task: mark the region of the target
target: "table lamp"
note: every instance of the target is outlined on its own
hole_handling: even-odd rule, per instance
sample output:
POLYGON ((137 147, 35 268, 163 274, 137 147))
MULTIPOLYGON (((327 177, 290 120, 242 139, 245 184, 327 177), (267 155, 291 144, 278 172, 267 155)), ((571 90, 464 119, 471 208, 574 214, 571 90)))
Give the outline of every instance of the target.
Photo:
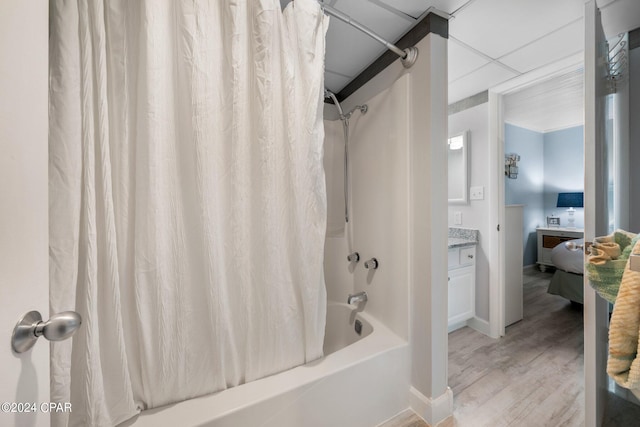
POLYGON ((580 208, 584 206, 583 198, 583 192, 571 192, 569 193, 558 193, 557 207, 566 207, 568 214, 568 224, 567 228, 575 228, 575 220, 574 215, 575 211, 574 207, 580 207, 580 208))

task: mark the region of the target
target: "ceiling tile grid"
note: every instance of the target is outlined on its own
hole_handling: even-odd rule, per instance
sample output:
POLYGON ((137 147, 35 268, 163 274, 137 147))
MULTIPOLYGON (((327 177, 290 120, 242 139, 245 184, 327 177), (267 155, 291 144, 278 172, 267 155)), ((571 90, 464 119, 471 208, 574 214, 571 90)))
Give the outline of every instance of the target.
MULTIPOLYGON (((325 78, 325 86, 336 94, 386 50, 384 46, 372 38, 350 25, 335 18, 331 18, 326 40, 325 67, 327 71, 325 78)), ((413 0, 398 2, 391 0, 335 0, 331 6, 369 28, 390 42, 396 41, 417 23, 417 19, 410 16, 414 14, 421 15, 429 8, 429 0, 413 0), (405 6, 402 10, 396 9, 397 3, 405 6)))
POLYGON ((574 21, 583 15, 584 7, 584 0, 476 0, 457 14, 450 21, 450 33, 458 39, 475 49, 484 53, 490 57, 496 59, 514 51, 531 42, 574 21))
POLYGON ((500 62, 522 73, 550 64, 584 50, 584 20, 581 18, 532 42, 509 54, 499 58, 500 62))
POLYGON ((451 14, 460 8, 470 0, 368 0, 374 3, 381 2, 385 3, 394 8, 416 19, 417 19, 427 10, 431 7, 433 7, 448 14, 451 14))
POLYGON ((448 73, 449 82, 454 81, 476 70, 490 62, 490 59, 477 53, 473 50, 466 47, 454 38, 450 36, 448 44, 448 73))
MULTIPOLYGON (((408 31, 433 7, 451 17, 449 24, 450 36, 448 54, 449 82, 449 104, 497 85, 517 76, 548 65, 583 51, 584 47, 584 0, 325 0, 324 2, 371 29, 393 43, 408 31)), ((332 91, 339 92, 384 52, 385 48, 373 39, 347 24, 332 17, 327 37, 325 85, 332 91)), ((596 0, 601 9, 604 29, 608 38, 640 26, 640 0, 596 0)), ((283 5, 291 0, 280 0, 283 5)))
POLYGON ((509 79, 517 76, 517 74, 496 63, 490 62, 477 70, 449 84, 449 104, 463 99, 476 94, 509 79))

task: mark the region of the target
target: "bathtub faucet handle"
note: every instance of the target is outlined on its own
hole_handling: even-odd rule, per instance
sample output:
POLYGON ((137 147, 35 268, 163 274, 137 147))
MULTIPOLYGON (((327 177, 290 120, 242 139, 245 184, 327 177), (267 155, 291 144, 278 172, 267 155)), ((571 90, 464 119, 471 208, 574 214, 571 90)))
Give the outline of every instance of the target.
POLYGON ((366 269, 372 269, 374 270, 378 268, 379 264, 378 260, 376 258, 372 258, 366 261, 365 261, 364 265, 366 269))
POLYGON ((366 302, 368 299, 367 295, 365 291, 364 291, 354 294, 349 294, 347 302, 347 304, 351 305, 354 304, 356 305, 362 302, 366 302))
POLYGON ((348 262, 352 263, 353 262, 357 263, 360 259, 359 253, 357 252, 353 252, 347 256, 348 262))

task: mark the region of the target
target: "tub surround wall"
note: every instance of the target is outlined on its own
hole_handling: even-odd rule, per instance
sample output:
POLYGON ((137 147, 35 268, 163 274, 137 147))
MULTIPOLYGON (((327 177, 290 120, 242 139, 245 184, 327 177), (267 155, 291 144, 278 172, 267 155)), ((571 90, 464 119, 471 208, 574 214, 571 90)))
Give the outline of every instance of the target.
POLYGON ((430 33, 416 45, 420 52, 416 64, 407 70, 397 61, 370 80, 341 104, 346 112, 358 104, 369 103, 369 112, 365 115, 354 114, 351 122, 353 247, 347 243, 348 228, 344 238, 328 238, 325 247, 325 274, 330 299, 344 300, 348 293, 365 289, 370 297, 365 309, 380 314, 400 336, 408 338, 411 347, 410 382, 407 386, 406 404, 433 426, 452 414, 452 395, 447 386, 447 241, 446 186, 442 186, 442 177, 446 175, 447 103, 447 39, 430 33), (380 268, 374 272, 365 271, 362 261, 374 256, 380 260, 380 268), (359 251, 362 259, 355 267, 347 264, 346 257, 351 250, 359 251), (401 308, 406 310, 400 313, 387 313, 401 308))
MULTIPOLYGON (((365 309, 406 341, 409 337, 408 300, 408 228, 406 220, 408 216, 408 137, 407 102, 410 75, 398 80, 388 89, 365 102, 369 106, 367 114, 355 113, 350 120, 350 220, 341 236, 327 238, 325 245, 325 273, 329 299, 341 302, 346 301, 348 294, 365 291, 369 294, 365 309), (363 262, 374 257, 381 263, 377 270, 366 270, 363 262), (346 255, 357 250, 361 258, 359 263, 349 263, 346 255)), ((339 139, 338 143, 325 138, 325 147, 342 145, 342 133, 336 133, 331 136, 339 139)), ((333 162, 332 173, 340 174, 336 169, 342 168, 342 162, 333 162)), ((330 201, 341 199, 328 191, 330 201)), ((342 198, 343 189, 336 186, 335 190, 342 198)))
MULTIPOLYGON (((478 244, 476 248, 476 304, 474 321, 469 324, 485 334, 489 334, 489 267, 492 262, 488 236, 490 235, 492 227, 490 212, 489 193, 490 172, 487 166, 490 162, 490 154, 488 136, 489 121, 488 110, 488 104, 483 94, 480 98, 485 101, 480 104, 460 111, 458 107, 450 109, 456 112, 448 116, 449 124, 449 136, 468 130, 469 183, 470 186, 484 186, 485 190, 484 200, 471 200, 465 205, 448 205, 448 227, 466 227, 478 230, 478 244), (454 217, 454 212, 462 212, 462 224, 455 224, 454 217)), ((461 105, 461 103, 455 103, 452 107, 461 105)))
POLYGON ((337 120, 324 120, 324 127, 325 135, 323 164, 324 164, 327 195, 327 226, 326 237, 344 237, 345 227, 344 179, 344 134, 342 122, 337 120))

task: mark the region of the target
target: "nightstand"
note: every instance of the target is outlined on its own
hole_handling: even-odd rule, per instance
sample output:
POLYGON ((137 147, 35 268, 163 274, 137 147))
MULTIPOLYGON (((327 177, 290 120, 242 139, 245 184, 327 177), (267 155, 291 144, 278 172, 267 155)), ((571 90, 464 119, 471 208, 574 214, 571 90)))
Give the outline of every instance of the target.
POLYGON ((554 247, 563 242, 575 239, 583 238, 584 230, 575 228, 571 229, 567 228, 558 228, 540 227, 536 229, 537 231, 537 254, 538 258, 537 263, 543 273, 546 270, 547 266, 554 266, 551 260, 551 252, 554 247))

